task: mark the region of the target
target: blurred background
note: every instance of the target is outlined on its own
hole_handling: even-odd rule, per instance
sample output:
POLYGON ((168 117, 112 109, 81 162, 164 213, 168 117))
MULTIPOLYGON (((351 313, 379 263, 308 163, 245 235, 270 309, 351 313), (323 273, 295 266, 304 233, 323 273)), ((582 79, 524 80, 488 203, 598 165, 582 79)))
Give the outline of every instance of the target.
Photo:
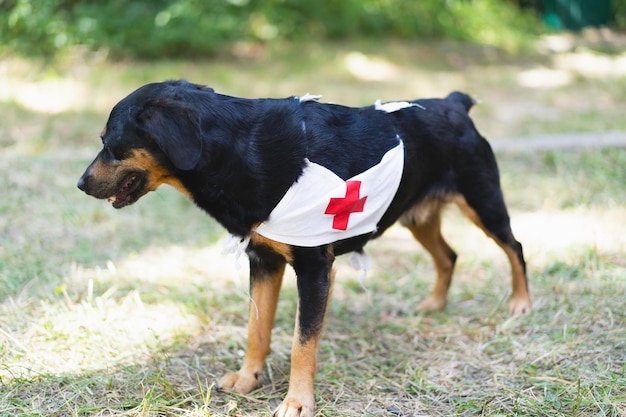
MULTIPOLYGON (((496 116, 494 126, 488 125, 490 138, 556 130, 608 130, 621 128, 616 103, 624 93, 622 84, 612 82, 626 73, 623 52, 626 41, 626 0, 433 0, 411 1, 376 0, 314 1, 292 0, 158 0, 154 1, 2 0, 0 4, 0 103, 50 114, 68 111, 105 113, 117 100, 142 83, 180 77, 211 86, 224 93, 245 96, 284 96, 301 94, 300 89, 309 89, 324 94, 326 100, 354 105, 366 104, 377 99, 393 99, 446 94, 451 88, 463 88, 485 102, 480 115, 496 116), (578 117, 565 126, 561 111, 575 111, 578 117), (606 117, 608 126, 594 115, 608 110, 606 117), (562 93, 582 84, 580 93, 562 93), (515 97, 507 107, 499 104, 515 97)), ((3 150, 18 139, 6 132, 2 136, 3 150)))
POLYGON ((1 30, 4 51, 50 56, 72 47, 81 46, 93 51, 106 49, 113 58, 205 58, 232 48, 233 43, 247 41, 262 44, 277 40, 315 42, 352 38, 449 39, 487 44, 512 50, 518 49, 548 28, 578 30, 587 27, 610 27, 620 30, 626 27, 624 0, 451 0, 443 2, 430 0, 416 2, 384 0, 307 1, 299 0, 183 0, 127 1, 52 0, 43 3, 31 0, 3 0, 0 5, 3 16, 1 30))
POLYGON ((235 369, 245 347, 247 277, 219 252, 224 231, 172 188, 163 187, 121 212, 78 192, 75 183, 101 146, 98 137, 114 104, 144 83, 181 78, 210 86, 220 93, 251 98, 322 94, 322 101, 361 106, 383 101, 445 96, 452 90, 463 90, 479 100, 471 117, 496 150, 514 229, 526 252, 535 311, 528 321, 509 321, 504 307, 509 289, 508 266, 499 249, 452 210, 447 215, 443 233, 461 255, 447 313, 424 318, 413 313, 413 305, 427 294, 434 280, 429 258, 402 229, 393 229, 371 247, 375 268, 364 292, 354 271, 340 265, 322 358, 324 382, 319 389, 327 415, 384 415, 392 408, 419 415, 456 415, 474 411, 483 415, 624 415, 626 271, 626 0, 0 0, 0 415, 208 415, 243 415, 267 413, 266 401, 283 395, 295 298, 294 280, 286 280, 276 331, 277 347, 269 367, 272 385, 256 395, 264 401, 206 395, 208 387, 227 369, 235 369), (368 337, 379 334, 393 338, 395 350, 368 337), (372 369, 346 366, 366 356, 372 369), (365 379, 377 374, 383 368, 386 380, 365 379), (354 344, 346 333, 369 344, 354 344), (417 330, 429 338, 407 337, 417 330))

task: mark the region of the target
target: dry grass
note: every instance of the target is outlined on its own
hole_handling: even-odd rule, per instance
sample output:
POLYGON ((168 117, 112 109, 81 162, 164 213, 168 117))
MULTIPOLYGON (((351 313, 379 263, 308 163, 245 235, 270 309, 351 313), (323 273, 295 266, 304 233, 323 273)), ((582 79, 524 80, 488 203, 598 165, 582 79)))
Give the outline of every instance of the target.
MULTIPOLYGON (((619 416, 625 405, 624 287, 626 268, 615 255, 603 255, 590 248, 583 254, 565 244, 551 247, 569 257, 546 258, 547 264, 534 264, 531 276, 536 311, 528 318, 509 320, 503 306, 508 289, 506 263, 490 242, 451 212, 448 235, 462 256, 447 312, 426 316, 415 315, 412 308, 430 284, 430 264, 403 229, 394 229, 370 248, 377 266, 366 282, 367 293, 358 284, 356 272, 340 261, 338 280, 320 353, 317 395, 322 415, 392 415, 394 410, 403 415, 535 415, 599 415, 619 416)), ((22 294, 3 303, 3 314, 15 327, 3 327, 2 407, 10 415, 204 415, 247 415, 268 412, 286 390, 290 339, 296 295, 292 278, 286 281, 274 336, 274 345, 263 387, 248 397, 212 393, 211 386, 224 371, 235 368, 244 354, 246 317, 245 267, 237 271, 230 258, 220 254, 219 244, 201 248, 172 247, 146 250, 105 268, 73 268, 61 287, 44 301, 22 294)), ((540 242, 529 236, 524 240, 532 258, 540 242)), ((611 249, 623 251, 623 240, 611 249)), ((589 215, 580 215, 571 227, 589 215)), ((521 225, 533 224, 527 216, 521 225)))
MULTIPOLYGON (((536 131, 625 129, 622 116, 626 86, 622 77, 606 79, 576 72, 568 87, 532 88, 519 84, 517 75, 534 65, 567 71, 543 56, 541 65, 526 61, 520 63, 486 50, 466 55, 462 46, 446 45, 413 46, 390 44, 384 52, 370 53, 376 46, 315 45, 297 58, 279 50, 255 60, 241 58, 211 63, 101 64, 106 69, 80 65, 54 76, 18 61, 0 64, 17 89, 0 104, 3 111, 0 126, 0 322, 0 416, 229 416, 268 415, 286 391, 296 294, 292 271, 285 281, 263 386, 247 397, 214 392, 214 383, 225 371, 235 369, 244 357, 247 304, 246 263, 221 254, 222 229, 172 189, 162 188, 127 210, 117 211, 76 191, 75 182, 98 146, 97 135, 112 103, 142 81, 183 76, 208 83, 222 91, 250 96, 328 92, 324 99, 356 104, 401 97, 448 93, 453 87, 478 92, 485 102, 475 112, 478 127, 490 136, 518 136, 536 131), (78 92, 56 106, 33 109, 23 91, 40 98, 43 90, 21 87, 50 83, 78 92), (370 81, 349 65, 358 49, 389 78, 370 81), (591 104, 580 99, 584 94, 598 99, 591 104)), ((433 281, 430 259, 403 228, 394 228, 368 248, 375 266, 363 287, 345 260, 339 260, 337 281, 320 350, 316 395, 320 416, 439 416, 462 415, 507 416, 626 416, 626 201, 622 187, 626 180, 626 149, 609 149, 499 155, 504 189, 512 210, 514 230, 526 248, 535 310, 531 316, 511 320, 505 311, 509 287, 508 265, 499 249, 452 209, 447 213, 444 232, 460 256, 447 311, 430 315, 415 315, 413 306, 426 295, 433 281)))

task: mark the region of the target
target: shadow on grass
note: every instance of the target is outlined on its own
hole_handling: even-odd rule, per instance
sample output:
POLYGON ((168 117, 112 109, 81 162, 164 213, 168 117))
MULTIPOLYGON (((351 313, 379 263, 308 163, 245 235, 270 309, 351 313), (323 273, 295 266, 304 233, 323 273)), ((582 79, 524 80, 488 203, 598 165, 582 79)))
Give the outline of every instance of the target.
MULTIPOLYGON (((366 415, 475 415, 620 416, 626 406, 622 393, 626 385, 623 283, 611 277, 606 265, 598 263, 600 283, 579 279, 577 284, 560 278, 562 272, 556 265, 535 276, 536 311, 529 318, 509 319, 504 311, 486 315, 498 293, 485 290, 489 298, 457 300, 462 291, 455 291, 448 311, 427 316, 408 314, 416 298, 407 291, 397 291, 390 275, 380 275, 381 285, 371 283, 371 296, 355 288, 351 282, 338 278, 339 301, 333 301, 320 349, 316 396, 321 415, 361 416, 366 415)), ((115 294, 97 291, 91 300, 66 301, 39 310, 49 318, 21 331, 30 336, 25 350, 18 344, 2 343, 5 359, 13 353, 13 364, 5 360, 0 375, 0 410, 8 415, 28 415, 203 416, 268 415, 286 392, 296 292, 292 284, 283 289, 277 322, 273 334, 273 348, 260 388, 246 397, 216 392, 214 384, 224 372, 239 368, 245 346, 246 300, 232 294, 232 283, 207 283, 203 289, 173 285, 166 288, 139 280, 136 290, 115 294), (28 369, 28 357, 49 361, 48 370, 28 369), (195 302, 206 297, 206 306, 198 309, 195 302), (151 302, 150 295, 163 294, 151 302)))
MULTIPOLYGON (((505 262, 460 261, 447 312, 427 316, 415 315, 412 309, 431 283, 432 271, 426 257, 409 252, 408 243, 395 233, 374 243, 372 250, 377 265, 366 283, 370 293, 365 293, 341 263, 320 352, 316 396, 322 415, 393 415, 395 409, 407 414, 460 415, 587 415, 591 412, 618 416, 624 405, 618 393, 626 385, 625 362, 624 269, 612 258, 589 251, 578 264, 553 262, 531 274, 535 311, 530 317, 509 320, 504 305, 508 281, 505 262)), ((63 415, 70 409, 76 415, 203 415, 204 410, 217 415, 262 415, 272 409, 286 391, 296 294, 292 277, 286 277, 274 333, 273 349, 261 389, 247 397, 213 393, 209 388, 225 371, 238 369, 244 352, 247 308, 245 270, 236 273, 231 258, 219 255, 219 245, 207 248, 153 248, 119 263, 115 269, 92 275, 90 270, 76 271, 66 292, 16 318, 22 325, 12 333, 19 342, 4 340, 2 382, 7 390, 2 407, 36 415, 63 415)), ((467 247, 476 242, 472 237, 459 253, 473 257, 467 247)))

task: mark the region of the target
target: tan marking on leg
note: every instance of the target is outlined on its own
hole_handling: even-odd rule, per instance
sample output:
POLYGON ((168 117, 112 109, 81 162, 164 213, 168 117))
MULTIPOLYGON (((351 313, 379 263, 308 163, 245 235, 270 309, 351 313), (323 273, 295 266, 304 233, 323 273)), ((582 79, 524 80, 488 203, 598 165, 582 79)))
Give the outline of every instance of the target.
POLYGON ((228 391, 233 391, 243 394, 247 394, 257 386, 264 367, 266 357, 270 352, 271 333, 274 321, 283 276, 286 263, 272 275, 256 277, 252 285, 248 327, 247 351, 241 369, 237 372, 231 372, 222 377, 218 384, 221 389, 228 391))
POLYGON ((287 244, 278 242, 271 239, 265 237, 253 231, 250 236, 251 240, 251 243, 267 247, 279 254, 288 262, 291 263, 292 259, 291 246, 287 244))
POLYGON ((511 267, 512 285, 512 294, 509 301, 509 312, 512 316, 516 316, 531 313, 531 302, 528 289, 528 284, 526 274, 518 256, 514 249, 510 246, 505 244, 487 230, 483 224, 475 210, 469 205, 463 196, 457 195, 454 200, 462 212, 488 236, 494 240, 503 250, 507 256, 511 267))
MULTIPOLYGON (((289 383, 289 388, 286 397, 273 413, 274 417, 289 417, 293 416, 302 417, 313 417, 315 411, 314 388, 314 379, 317 368, 317 352, 322 329, 314 336, 305 342, 302 342, 299 322, 299 312, 296 316, 296 322, 292 347, 291 358, 291 367, 289 383)), ((333 268, 330 273, 330 285, 328 300, 333 290, 335 272, 333 268)))
POLYGON ((445 307, 448 292, 452 277, 454 266, 454 253, 441 234, 441 221, 440 206, 437 211, 431 211, 428 218, 422 223, 407 226, 413 235, 431 255, 436 271, 436 282, 430 295, 415 308, 419 311, 431 311, 440 310, 445 307))
POLYGON ((301 343, 298 321, 298 317, 296 317, 296 328, 293 341, 291 357, 291 369, 289 381, 289 388, 286 397, 274 412, 273 416, 280 417, 296 416, 303 417, 313 417, 315 409, 314 390, 314 378, 316 371, 317 363, 316 358, 319 341, 319 336, 313 337, 305 343, 301 343))
POLYGON ((512 277, 512 294, 509 300, 509 306, 508 304, 509 313, 513 316, 518 316, 530 313, 532 311, 531 302, 528 289, 527 279, 526 275, 517 255, 513 249, 507 246, 500 245, 508 256, 511 265, 512 277))
POLYGON ((482 230, 491 238, 491 234, 487 231, 475 210, 471 208, 465 199, 462 195, 456 195, 453 201, 459 208, 463 214, 482 230))

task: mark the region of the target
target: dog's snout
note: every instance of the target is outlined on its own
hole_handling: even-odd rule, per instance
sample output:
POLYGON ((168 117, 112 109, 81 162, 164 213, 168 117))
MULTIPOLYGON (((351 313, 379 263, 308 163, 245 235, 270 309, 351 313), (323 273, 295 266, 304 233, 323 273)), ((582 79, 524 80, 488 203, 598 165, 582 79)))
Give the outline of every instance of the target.
POLYGON ((88 175, 84 174, 86 175, 81 176, 77 183, 77 186, 81 191, 86 192, 87 184, 87 179, 88 175))

